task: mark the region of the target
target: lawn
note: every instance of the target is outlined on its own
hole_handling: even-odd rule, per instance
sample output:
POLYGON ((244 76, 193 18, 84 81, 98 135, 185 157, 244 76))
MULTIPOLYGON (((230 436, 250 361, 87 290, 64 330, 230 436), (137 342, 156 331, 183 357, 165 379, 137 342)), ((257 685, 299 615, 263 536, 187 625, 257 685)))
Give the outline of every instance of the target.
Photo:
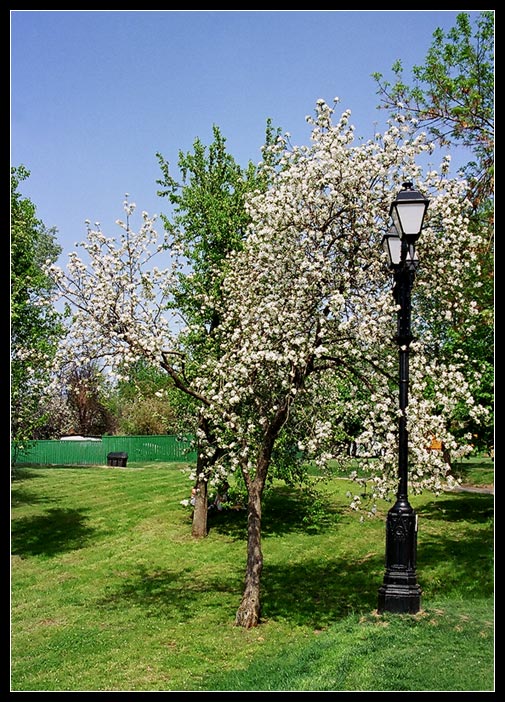
POLYGON ((201 541, 191 538, 190 512, 179 504, 191 487, 184 464, 132 464, 125 468, 17 468, 12 480, 11 653, 11 691, 408 691, 490 691, 494 689, 494 495, 487 494, 446 493, 438 497, 428 494, 411 499, 419 517, 417 577, 423 591, 421 611, 416 615, 377 615, 377 591, 383 579, 386 503, 377 518, 361 520, 348 506, 349 482, 337 477, 319 487, 316 503, 279 482, 265 499, 263 521, 262 623, 251 631, 234 626, 234 616, 240 602, 246 559, 246 512, 226 510, 210 518, 209 536, 201 541))

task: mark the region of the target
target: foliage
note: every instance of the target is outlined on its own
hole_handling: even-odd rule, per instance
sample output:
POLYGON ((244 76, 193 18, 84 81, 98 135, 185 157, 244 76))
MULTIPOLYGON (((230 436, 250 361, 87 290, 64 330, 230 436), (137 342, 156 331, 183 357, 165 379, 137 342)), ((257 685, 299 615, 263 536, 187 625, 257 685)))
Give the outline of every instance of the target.
POLYGON ((107 404, 117 423, 117 433, 122 434, 142 435, 165 434, 177 434, 188 430, 183 420, 187 410, 181 411, 180 393, 174 391, 172 381, 158 367, 148 364, 141 359, 125 370, 124 376, 110 391, 107 404))
POLYGON ((30 439, 35 438, 37 428, 44 420, 38 409, 49 381, 50 365, 58 339, 62 332, 59 315, 51 305, 50 296, 53 285, 51 278, 43 271, 43 266, 47 261, 54 263, 62 250, 55 242, 55 230, 48 230, 36 216, 36 208, 29 198, 23 197, 19 189, 21 183, 31 175, 24 166, 11 168, 11 373, 11 429, 14 445, 21 449, 30 439))
POLYGON ((404 82, 402 62, 398 60, 393 67, 396 80, 394 84, 384 80, 380 73, 374 73, 381 98, 381 107, 395 112, 399 110, 409 118, 414 116, 418 121, 418 127, 428 129, 429 133, 444 146, 461 144, 474 154, 476 160, 469 163, 465 170, 471 186, 471 198, 474 208, 478 209, 494 191, 494 11, 481 11, 473 30, 468 13, 460 12, 456 18, 456 25, 446 34, 439 28, 434 31, 432 44, 423 63, 413 68, 413 87, 404 82))
MULTIPOLYGON (((164 226, 171 239, 173 247, 177 247, 188 264, 188 268, 178 272, 178 285, 174 292, 173 306, 183 315, 188 327, 185 343, 192 352, 201 355, 211 352, 212 332, 219 324, 217 302, 220 298, 222 281, 226 268, 227 257, 230 252, 241 248, 250 220, 244 205, 245 195, 261 186, 263 178, 251 162, 243 170, 226 150, 226 140, 216 125, 213 131, 214 140, 207 149, 200 139, 195 140, 192 153, 179 152, 178 167, 181 177, 180 183, 171 174, 169 164, 161 154, 157 154, 163 176, 158 182, 161 188, 158 192, 159 196, 167 197, 173 208, 173 217, 162 216, 164 226)), ((267 124, 267 142, 271 127, 267 124)))
MULTIPOLYGON (((489 450, 493 444, 494 416, 494 211, 494 11, 481 11, 473 28, 468 14, 464 12, 457 14, 456 25, 446 34, 440 28, 433 33, 433 42, 422 65, 412 67, 412 86, 405 81, 401 61, 397 61, 393 67, 395 83, 387 82, 379 72, 375 74, 382 108, 405 119, 416 118, 417 130, 424 129, 441 144, 449 148, 463 146, 469 154, 469 163, 462 169, 468 181, 468 196, 472 204, 471 225, 480 237, 481 243, 476 252, 479 266, 469 266, 463 273, 462 284, 467 294, 461 306, 476 305, 477 314, 470 331, 454 305, 451 319, 446 319, 441 309, 437 322, 437 348, 433 351, 450 359, 455 347, 463 349, 466 356, 466 380, 472 387, 472 394, 488 411, 488 419, 477 426, 463 404, 457 410, 459 424, 472 433, 477 450, 489 450), (476 368, 480 370, 478 379, 473 375, 476 368)), ((426 302, 421 298, 417 302, 422 305, 426 302)))

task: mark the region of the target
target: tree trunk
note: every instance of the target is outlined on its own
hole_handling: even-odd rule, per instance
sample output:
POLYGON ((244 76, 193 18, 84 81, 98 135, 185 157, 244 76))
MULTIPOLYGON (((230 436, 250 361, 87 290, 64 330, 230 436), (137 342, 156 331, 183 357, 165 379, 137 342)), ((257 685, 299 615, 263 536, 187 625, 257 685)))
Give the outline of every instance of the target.
POLYGON ((208 419, 200 413, 198 424, 198 429, 205 434, 207 444, 214 447, 214 451, 211 457, 205 456, 200 443, 197 447, 197 481, 196 486, 197 492, 193 514, 192 535, 198 538, 205 537, 208 532, 207 518, 208 514, 208 481, 212 475, 214 465, 224 455, 224 450, 216 446, 216 441, 214 433, 208 419))
POLYGON ((192 526, 192 536, 196 538, 202 538, 207 536, 207 509, 208 505, 207 494, 207 481, 203 479, 205 474, 205 471, 202 458, 198 452, 197 465, 197 470, 196 495, 193 513, 192 526))
POLYGON ((243 597, 239 608, 236 614, 235 625, 250 628, 258 625, 260 621, 261 608, 260 595, 260 583, 263 564, 263 557, 261 547, 261 495, 263 485, 257 484, 257 479, 250 484, 248 499, 248 525, 247 564, 243 597))
POLYGON ((251 479, 249 471, 243 466, 242 472, 248 493, 248 527, 247 564, 243 597, 239 608, 236 614, 235 625, 249 628, 257 626, 260 622, 261 609, 260 590, 260 584, 263 565, 263 556, 261 548, 261 501, 275 441, 286 419, 292 399, 291 395, 278 409, 273 419, 266 429, 258 457, 254 479, 251 479))

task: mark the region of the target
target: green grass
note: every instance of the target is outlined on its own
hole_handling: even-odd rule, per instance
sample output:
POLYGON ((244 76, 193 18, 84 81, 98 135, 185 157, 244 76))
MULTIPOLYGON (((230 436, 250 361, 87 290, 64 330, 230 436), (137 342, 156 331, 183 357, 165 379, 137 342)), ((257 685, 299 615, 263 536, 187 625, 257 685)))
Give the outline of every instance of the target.
POLYGON ((417 578, 423 590, 421 610, 417 615, 376 615, 377 591, 383 579, 385 538, 384 521, 388 504, 377 518, 360 522, 359 515, 349 509, 346 494, 350 484, 338 477, 321 487, 316 510, 303 495, 278 483, 265 501, 263 519, 262 625, 248 631, 233 624, 241 597, 246 559, 246 512, 230 510, 211 517, 209 536, 202 541, 191 538, 190 513, 179 504, 188 495, 190 484, 181 464, 132 464, 126 468, 22 468, 15 471, 12 484, 11 653, 11 691, 55 691, 309 691, 488 691, 494 689, 493 529, 494 503, 492 495, 456 493, 411 498, 419 517, 417 578))
POLYGON ((494 485, 494 462, 491 457, 483 456, 479 456, 463 460, 453 465, 452 472, 454 476, 461 480, 463 485, 482 486, 494 485))

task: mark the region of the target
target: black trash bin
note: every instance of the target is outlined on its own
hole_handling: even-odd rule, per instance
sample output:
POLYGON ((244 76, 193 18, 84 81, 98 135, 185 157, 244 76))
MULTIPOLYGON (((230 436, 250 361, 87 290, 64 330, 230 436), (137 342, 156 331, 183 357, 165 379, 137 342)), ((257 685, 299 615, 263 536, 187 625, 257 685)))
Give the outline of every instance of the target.
POLYGON ((107 465, 110 466, 122 467, 126 467, 127 463, 128 455, 126 452, 110 452, 107 456, 107 465))

